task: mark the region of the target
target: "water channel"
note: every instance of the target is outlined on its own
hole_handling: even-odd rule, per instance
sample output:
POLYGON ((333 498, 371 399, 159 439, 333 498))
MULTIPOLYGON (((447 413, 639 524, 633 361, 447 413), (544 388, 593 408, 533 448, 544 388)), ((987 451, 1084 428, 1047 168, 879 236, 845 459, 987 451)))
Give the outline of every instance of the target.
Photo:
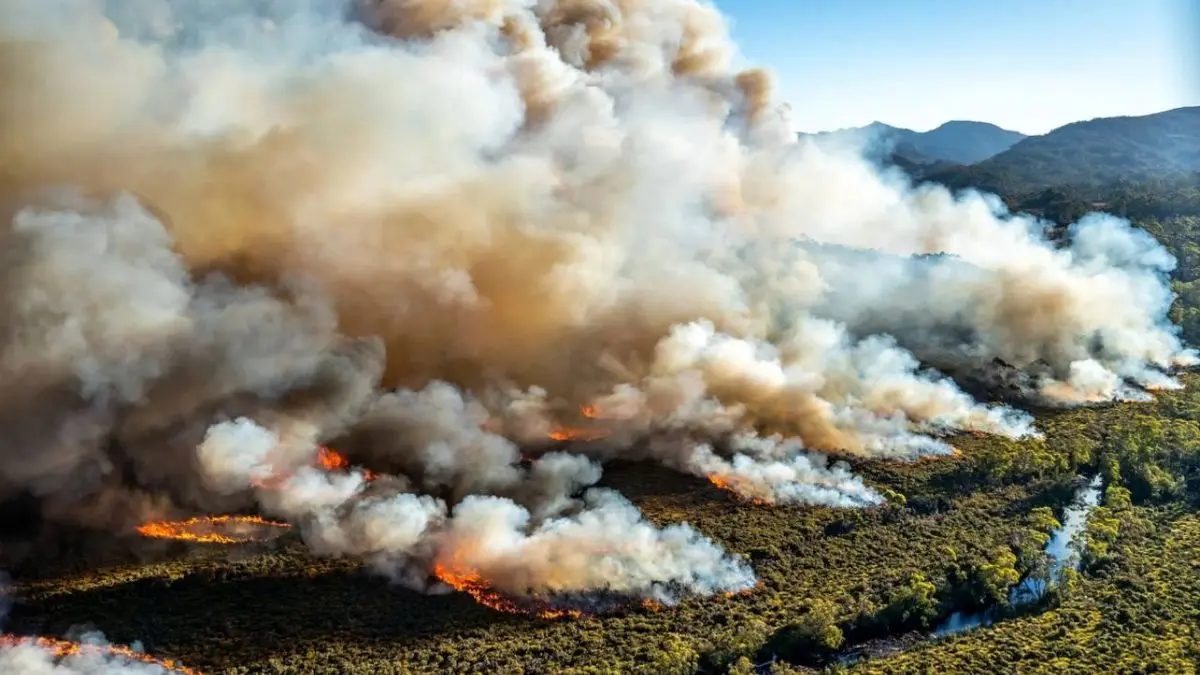
MULTIPOLYGON (((1078 488, 1064 512, 1060 527, 1055 530, 1045 548, 1049 561, 1049 575, 1028 575, 1010 591, 1008 601, 1011 607, 1020 607, 1039 601, 1045 594, 1050 584, 1058 580, 1064 568, 1068 565, 1077 570, 1079 562, 1071 543, 1083 528, 1092 509, 1098 505, 1101 496, 1102 476, 1096 475, 1086 484, 1078 488)), ((843 665, 850 665, 865 657, 877 658, 908 649, 928 639, 937 639, 993 624, 1000 616, 996 607, 981 611, 954 612, 928 634, 914 633, 873 641, 847 648, 838 660, 843 665)))
MULTIPOLYGON (((1049 558, 1050 568, 1048 577, 1028 576, 1010 591, 1008 602, 1011 607, 1020 607, 1040 600, 1048 589, 1048 583, 1059 578, 1062 570, 1068 564, 1077 570, 1079 562, 1070 543, 1082 529, 1091 510, 1099 503, 1102 481, 1100 475, 1095 475, 1089 483, 1077 490, 1071 503, 1065 510, 1061 526, 1053 532, 1045 550, 1049 558)), ((994 623, 998 612, 993 608, 977 612, 955 612, 934 629, 932 636, 936 638, 951 635, 994 623)))

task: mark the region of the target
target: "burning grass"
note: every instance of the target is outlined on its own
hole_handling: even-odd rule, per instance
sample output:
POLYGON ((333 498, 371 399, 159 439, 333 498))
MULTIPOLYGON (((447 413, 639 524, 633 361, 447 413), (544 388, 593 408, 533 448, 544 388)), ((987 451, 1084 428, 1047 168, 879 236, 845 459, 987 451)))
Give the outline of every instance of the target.
POLYGON ((75 656, 95 655, 109 657, 130 662, 158 666, 167 671, 184 675, 200 675, 199 671, 194 670, 169 659, 160 659, 124 646, 81 643, 45 637, 24 637, 0 634, 0 649, 11 649, 26 645, 39 648, 51 655, 57 662, 75 656))
POLYGON ((557 442, 571 442, 594 441, 603 439, 610 435, 608 431, 601 429, 574 427, 560 427, 553 430, 548 434, 550 439, 557 442))
POLYGON ((160 539, 169 539, 208 544, 237 544, 270 540, 281 535, 292 526, 287 523, 267 520, 257 516, 245 516, 223 515, 221 516, 200 516, 178 521, 160 521, 142 524, 137 528, 137 532, 144 537, 160 539))
POLYGON ((547 620, 562 619, 579 619, 585 614, 582 610, 570 608, 557 608, 540 599, 517 600, 492 589, 478 573, 457 568, 439 563, 433 569, 434 576, 456 590, 470 595, 477 603, 499 612, 513 614, 528 615, 547 620))
POLYGON ((712 474, 705 476, 711 484, 724 491, 731 493, 741 500, 756 505, 770 505, 774 503, 770 500, 756 497, 748 496, 747 489, 753 489, 753 486, 748 486, 744 489, 740 489, 735 479, 712 474))
MULTIPOLYGON (((150 522, 137 526, 137 532, 147 538, 180 540, 196 543, 229 545, 271 540, 280 536, 293 525, 285 522, 268 520, 258 516, 219 515, 215 516, 198 516, 183 520, 150 522)), ((320 446, 313 465, 326 471, 345 471, 352 467, 347 457, 328 447, 320 446)), ((259 489, 282 489, 286 475, 275 475, 254 484, 259 489)), ((362 468, 364 479, 368 481, 376 480, 380 475, 362 468)))
POLYGON ((561 425, 551 430, 547 436, 552 440, 558 442, 585 442, 601 440, 609 437, 612 433, 610 429, 601 426, 604 419, 598 412, 596 408, 591 406, 582 406, 578 412, 582 420, 589 420, 593 423, 576 426, 568 425, 561 425))
MULTIPOLYGON (((501 613, 522 615, 544 620, 579 619, 598 615, 622 613, 626 610, 637 607, 655 614, 665 608, 663 602, 650 598, 640 598, 608 593, 595 593, 579 596, 549 598, 539 597, 513 598, 492 588, 479 573, 454 564, 438 562, 431 572, 436 578, 459 592, 467 593, 479 604, 501 613)), ((762 586, 761 580, 754 588, 721 594, 720 598, 727 599, 749 595, 762 586)))

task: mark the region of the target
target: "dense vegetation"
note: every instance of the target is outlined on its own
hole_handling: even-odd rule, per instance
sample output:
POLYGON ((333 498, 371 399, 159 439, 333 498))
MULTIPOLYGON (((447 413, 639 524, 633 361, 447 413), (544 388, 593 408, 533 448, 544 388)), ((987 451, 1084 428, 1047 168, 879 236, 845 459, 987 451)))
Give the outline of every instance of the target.
POLYGON ((1189 394, 1165 396, 1154 406, 1118 407, 1105 412, 1092 423, 1104 425, 1097 446, 1099 463, 1110 481, 1103 505, 1091 513, 1083 539, 1084 574, 1073 578, 1054 600, 1055 606, 1040 614, 1013 619, 989 628, 926 644, 895 657, 861 664, 855 671, 870 673, 959 672, 1001 672, 1044 673, 1083 672, 1195 673, 1200 662, 1200 514, 1195 509, 1200 490, 1200 396, 1189 394))
POLYGON ((142 640, 148 649, 209 671, 235 673, 566 672, 725 673, 777 658, 774 671, 830 665, 842 645, 926 628, 953 609, 1003 603, 1008 588, 1037 565, 1047 533, 1080 472, 1101 470, 1110 482, 1105 505, 1089 523, 1085 574, 1048 599, 1048 611, 856 666, 867 672, 909 672, 949 668, 995 672, 996 659, 1024 672, 1077 658, 1102 670, 1146 654, 1160 672, 1194 672, 1200 590, 1198 579, 1200 520, 1189 508, 1200 496, 1200 391, 1162 394, 1157 402, 1049 414, 1040 419, 1046 438, 1020 442, 968 437, 956 440, 962 456, 907 464, 866 463, 857 467, 892 497, 889 506, 867 511, 767 507, 733 503, 733 498, 699 481, 646 465, 615 466, 607 476, 659 522, 686 520, 752 561, 763 584, 750 596, 690 601, 659 611, 643 608, 575 621, 548 621, 494 613, 461 594, 426 596, 391 586, 347 561, 313 560, 294 542, 282 541, 273 549, 209 550, 197 557, 185 544, 144 545, 142 554, 159 561, 126 565, 98 572, 62 575, 47 570, 41 580, 27 582, 9 629, 57 635, 81 624, 94 625, 116 641, 142 640))

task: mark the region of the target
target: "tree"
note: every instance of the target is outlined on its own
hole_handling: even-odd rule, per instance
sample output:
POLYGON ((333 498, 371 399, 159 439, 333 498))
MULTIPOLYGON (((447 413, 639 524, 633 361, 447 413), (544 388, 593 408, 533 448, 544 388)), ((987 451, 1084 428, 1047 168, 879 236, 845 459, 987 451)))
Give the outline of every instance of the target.
POLYGON ((1029 512, 1028 521, 1032 529, 1031 538, 1036 542, 1039 547, 1045 546, 1049 542, 1052 532, 1061 527, 1061 524, 1054 515, 1053 510, 1048 507, 1036 507, 1029 512))
POLYGON ((1017 557, 1010 549, 1003 547, 995 550, 990 554, 990 561, 976 565, 973 571, 972 579, 974 583, 976 598, 981 604, 1001 604, 1006 603, 1009 589, 1020 580, 1020 573, 1016 570, 1017 557))
POLYGON ((727 671, 729 675, 754 675, 755 671, 753 662, 745 656, 741 656, 736 662, 731 665, 727 671))
POLYGON ((1110 547, 1116 540, 1120 530, 1121 520, 1113 510, 1104 506, 1096 506, 1089 515, 1084 536, 1083 556, 1086 564, 1093 565, 1109 558, 1110 547))
POLYGON ((833 603, 824 599, 813 599, 806 603, 805 613, 800 620, 779 630, 764 647, 764 653, 777 656, 797 663, 818 663, 826 659, 844 643, 843 631, 837 624, 837 609, 833 603))
POLYGON ((939 613, 939 604, 935 596, 937 589, 935 585, 927 580, 923 574, 915 573, 910 576, 904 584, 893 590, 888 604, 883 613, 885 621, 893 628, 905 627, 928 628, 939 613))

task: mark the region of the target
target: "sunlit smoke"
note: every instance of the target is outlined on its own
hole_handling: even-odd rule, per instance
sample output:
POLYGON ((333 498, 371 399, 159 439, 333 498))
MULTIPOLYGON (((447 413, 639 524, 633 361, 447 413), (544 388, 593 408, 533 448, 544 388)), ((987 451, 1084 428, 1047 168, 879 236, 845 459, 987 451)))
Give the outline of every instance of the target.
MULTIPOLYGON (((537 598, 597 590, 674 602, 681 592, 711 593, 742 590, 754 584, 750 569, 684 524, 659 529, 646 522, 634 506, 614 491, 590 488, 573 508, 568 495, 600 478, 598 469, 584 459, 553 453, 536 460, 524 476, 539 486, 558 485, 562 494, 544 494, 538 502, 561 506, 539 518, 511 498, 468 495, 450 510, 442 500, 407 492, 368 493, 360 474, 337 474, 303 467, 276 489, 260 490, 260 499, 266 511, 300 524, 302 534, 317 554, 353 555, 369 559, 381 571, 400 579, 410 577, 414 566, 479 597, 500 598, 496 595, 482 595, 483 590, 537 598), (562 482, 549 477, 557 474, 576 478, 562 482)), ((212 426, 201 448, 208 466, 226 468, 234 465, 224 457, 269 457, 280 442, 280 437, 244 418, 212 426)), ((252 488, 256 462, 241 463, 244 488, 252 488)), ((222 489, 229 489, 228 474, 214 470, 212 477, 222 489)))
POLYGON ((289 524, 318 555, 355 556, 402 583, 425 589, 440 580, 487 602, 537 603, 594 593, 671 603, 687 594, 737 593, 754 586, 750 566, 686 524, 658 528, 613 490, 598 488, 602 461, 656 461, 758 503, 869 507, 883 500, 847 461, 950 456, 953 433, 1036 436, 1029 414, 964 394, 963 380, 1012 383, 1013 399, 1066 406, 1138 397, 1176 385, 1170 369, 1195 361, 1166 318, 1174 259, 1145 233, 1112 216, 1088 215, 1053 245, 1040 222, 1006 213, 997 198, 909 184, 852 155, 797 142, 765 71, 732 72, 736 52, 718 10, 699 0, 602 1, 266 0, 18 0, 0 6, 0 270, 0 431, 0 499, 26 492, 47 503, 47 513, 121 530, 170 513, 261 513, 289 524))

